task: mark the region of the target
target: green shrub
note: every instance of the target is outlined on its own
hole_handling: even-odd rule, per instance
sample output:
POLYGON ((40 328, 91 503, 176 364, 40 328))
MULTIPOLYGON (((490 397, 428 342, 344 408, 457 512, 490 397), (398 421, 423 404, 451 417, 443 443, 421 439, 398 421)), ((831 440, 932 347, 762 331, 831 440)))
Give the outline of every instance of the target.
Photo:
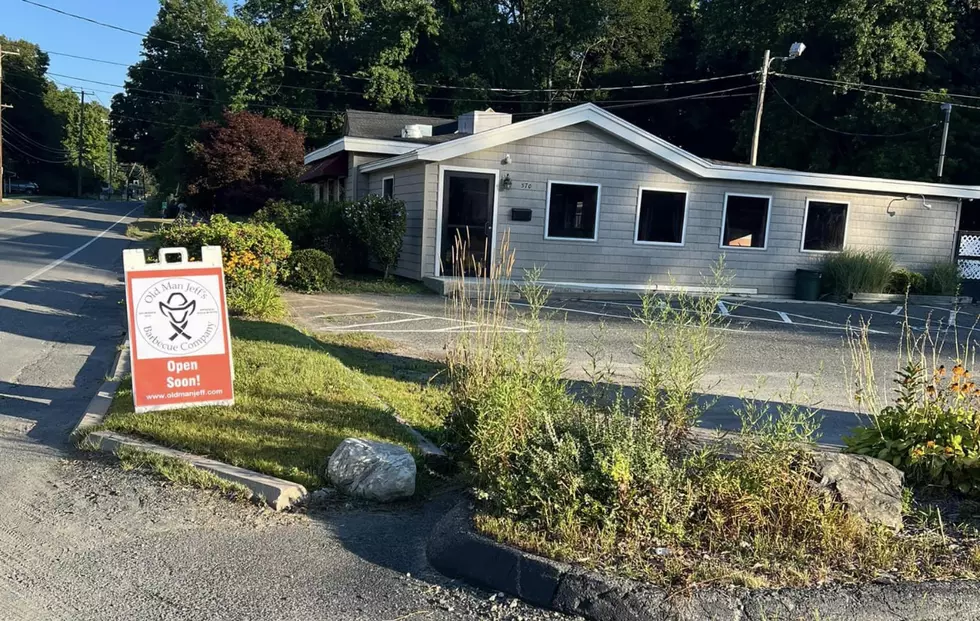
POLYGON ((291 243, 284 233, 271 224, 241 223, 232 222, 222 215, 214 215, 208 223, 191 223, 181 218, 160 229, 158 241, 160 247, 185 247, 192 258, 200 255, 202 245, 216 245, 222 247, 225 278, 229 288, 255 280, 263 279, 275 283, 279 268, 291 253, 291 243))
POLYGON ((144 202, 143 216, 147 218, 159 218, 163 217, 163 206, 166 200, 166 196, 155 194, 147 198, 144 202))
POLYGON ((285 304, 273 279, 264 276, 230 285, 227 290, 227 297, 228 309, 231 314, 255 319, 272 320, 278 320, 285 316, 285 304))
POLYGON ((296 249, 314 248, 322 250, 335 259, 336 266, 345 271, 353 273, 365 271, 367 267, 367 250, 351 231, 343 217, 343 212, 347 203, 339 202, 311 202, 297 203, 281 200, 269 202, 253 216, 252 221, 259 223, 271 223, 287 234, 296 249))
POLYGON ((927 284, 926 289, 927 293, 934 295, 945 295, 949 296, 956 295, 960 292, 961 282, 958 263, 955 261, 942 261, 932 265, 927 273, 927 284))
POLYGON ((261 224, 266 223, 271 224, 286 234, 296 248, 310 248, 309 241, 315 233, 311 229, 311 213, 314 207, 313 203, 295 203, 284 200, 270 200, 250 218, 252 222, 261 224))
POLYGON ((393 198, 369 195, 363 199, 342 206, 343 220, 352 234, 367 250, 369 256, 380 264, 386 279, 391 269, 397 264, 407 226, 407 218, 404 202, 393 198))
POLYGON ((919 273, 902 268, 891 273, 888 288, 888 293, 900 294, 904 295, 909 294, 913 295, 925 293, 927 286, 926 277, 919 273))
POLYGON ((838 298, 845 299, 854 293, 884 293, 888 288, 895 266, 890 253, 884 250, 863 251, 846 250, 829 256, 824 261, 822 267, 824 276, 822 280, 826 291, 838 298))
POLYGON ((302 249, 292 253, 286 264, 282 274, 283 283, 296 290, 304 292, 314 292, 323 291, 334 278, 335 272, 333 259, 323 251, 315 249, 302 249))

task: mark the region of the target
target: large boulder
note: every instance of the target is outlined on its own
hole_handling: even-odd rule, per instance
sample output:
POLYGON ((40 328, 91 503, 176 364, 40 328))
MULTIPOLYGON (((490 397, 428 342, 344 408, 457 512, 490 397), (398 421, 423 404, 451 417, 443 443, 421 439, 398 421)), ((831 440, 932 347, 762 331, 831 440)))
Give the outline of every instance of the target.
POLYGON ((414 458, 404 447, 387 443, 353 438, 347 438, 339 445, 329 459, 327 470, 328 479, 342 493, 378 502, 387 502, 412 496, 415 490, 416 466, 414 458))
POLYGON ((870 522, 881 524, 896 530, 902 529, 903 472, 886 462, 868 456, 819 451, 813 453, 814 474, 819 485, 834 494, 848 510, 870 522))

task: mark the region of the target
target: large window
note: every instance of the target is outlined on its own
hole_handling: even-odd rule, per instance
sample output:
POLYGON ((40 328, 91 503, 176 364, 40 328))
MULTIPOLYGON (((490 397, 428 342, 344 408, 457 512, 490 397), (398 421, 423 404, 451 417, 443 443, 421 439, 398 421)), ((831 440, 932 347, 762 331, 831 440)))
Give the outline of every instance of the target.
POLYGON ((599 208, 600 186, 596 184, 578 184, 549 181, 546 218, 546 239, 569 239, 593 241, 597 240, 597 231, 599 208))
POLYGON ((843 203, 807 200, 801 249, 805 251, 824 252, 837 252, 843 250, 845 238, 848 204, 843 203))
POLYGON ((682 245, 684 240, 687 194, 682 192, 665 191, 641 188, 639 194, 635 241, 642 244, 653 244, 682 245))
POLYGON ((747 195, 726 194, 725 207, 722 226, 721 247, 766 249, 771 197, 747 195))
POLYGON ((394 191, 394 176, 383 178, 382 183, 382 197, 389 198, 393 197, 394 191))

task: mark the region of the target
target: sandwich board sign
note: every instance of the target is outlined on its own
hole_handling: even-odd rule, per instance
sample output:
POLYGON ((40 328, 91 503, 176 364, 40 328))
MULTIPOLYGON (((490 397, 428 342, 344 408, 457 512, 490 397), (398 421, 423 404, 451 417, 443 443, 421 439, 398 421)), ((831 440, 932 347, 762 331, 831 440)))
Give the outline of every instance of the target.
POLYGON ((201 262, 190 262, 185 248, 164 248, 158 251, 159 263, 146 263, 143 249, 124 250, 124 263, 134 404, 136 412, 172 409, 206 405, 230 405, 234 403, 231 346, 224 286, 221 247, 204 246, 201 262), (179 256, 179 261, 167 262, 166 257, 179 256))

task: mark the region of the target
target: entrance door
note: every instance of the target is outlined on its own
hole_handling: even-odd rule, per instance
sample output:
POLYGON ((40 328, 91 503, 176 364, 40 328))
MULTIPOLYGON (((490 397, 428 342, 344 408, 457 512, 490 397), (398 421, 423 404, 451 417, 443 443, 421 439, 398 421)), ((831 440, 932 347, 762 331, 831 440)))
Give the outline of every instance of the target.
POLYGON ((442 273, 448 275, 480 276, 484 274, 491 258, 493 234, 493 212, 495 185, 495 174, 454 171, 444 171, 443 184, 441 257, 442 273))

